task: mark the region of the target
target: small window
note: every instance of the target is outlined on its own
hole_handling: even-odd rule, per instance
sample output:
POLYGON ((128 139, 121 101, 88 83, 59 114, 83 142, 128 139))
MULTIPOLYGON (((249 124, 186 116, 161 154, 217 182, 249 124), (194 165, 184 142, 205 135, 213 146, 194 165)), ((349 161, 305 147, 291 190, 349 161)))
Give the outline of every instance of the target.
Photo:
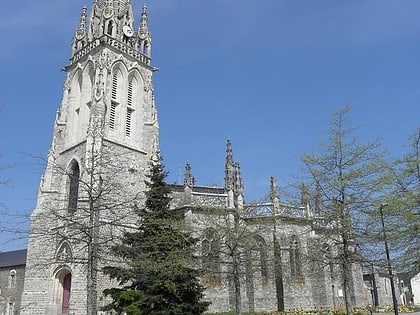
POLYGON ((16 288, 16 270, 12 270, 10 271, 9 280, 9 288, 16 288))
POLYGON ((14 315, 14 309, 15 307, 14 302, 10 302, 10 300, 7 305, 7 307, 6 314, 9 315, 14 315))
POLYGON ((111 20, 108 24, 107 30, 107 34, 112 36, 113 28, 113 23, 111 20))
POLYGON ((71 214, 77 210, 78 203, 79 189, 80 171, 79 166, 77 162, 74 162, 70 170, 69 179, 69 185, 68 206, 68 210, 71 214))

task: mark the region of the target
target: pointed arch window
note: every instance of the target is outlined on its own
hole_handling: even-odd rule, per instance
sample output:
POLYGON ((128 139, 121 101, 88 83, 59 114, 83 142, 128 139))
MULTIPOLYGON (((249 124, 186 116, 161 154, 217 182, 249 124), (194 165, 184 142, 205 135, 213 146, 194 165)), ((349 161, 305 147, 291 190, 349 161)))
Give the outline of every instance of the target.
POLYGON ((10 271, 8 285, 9 288, 16 288, 16 277, 17 273, 14 269, 10 271))
POLYGON ((71 261, 72 257, 72 252, 70 246, 67 242, 64 242, 59 248, 56 255, 56 260, 59 261, 66 262, 71 261))
POLYGON ((202 258, 203 268, 205 272, 210 273, 218 273, 220 270, 220 246, 219 241, 217 238, 217 233, 213 230, 207 230, 204 235, 204 238, 202 242, 202 258))
POLYGON ((71 167, 70 169, 69 176, 69 183, 68 204, 68 210, 71 214, 77 210, 79 191, 80 171, 80 170, 79 166, 77 162, 74 162, 71 167))
POLYGON ((291 275, 293 276, 297 276, 301 275, 301 262, 299 244, 298 240, 296 236, 291 237, 289 253, 290 255, 290 261, 291 275))
POLYGON ((6 313, 8 315, 14 315, 15 313, 15 304, 14 302, 9 300, 7 304, 7 308, 6 313))
POLYGON ((266 283, 268 280, 268 265, 267 252, 267 248, 265 240, 262 237, 258 236, 256 238, 256 242, 258 246, 259 254, 259 260, 261 275, 262 281, 266 283))

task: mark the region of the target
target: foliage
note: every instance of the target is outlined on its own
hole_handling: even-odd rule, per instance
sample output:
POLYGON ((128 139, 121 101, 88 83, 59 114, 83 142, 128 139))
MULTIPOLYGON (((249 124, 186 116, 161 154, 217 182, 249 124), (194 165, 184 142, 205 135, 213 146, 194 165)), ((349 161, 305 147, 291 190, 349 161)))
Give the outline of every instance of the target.
POLYGON ((392 180, 393 184, 392 189, 386 200, 387 206, 383 208, 386 215, 387 236, 390 244, 394 251, 394 256, 400 271, 407 271, 420 270, 420 185, 420 128, 417 128, 410 138, 410 142, 407 154, 401 158, 395 161, 392 174, 393 174, 392 180))
POLYGON ((325 254, 331 262, 340 265, 347 313, 351 313, 351 302, 349 298, 351 288, 349 276, 351 265, 358 256, 354 255, 354 244, 362 244, 361 239, 366 229, 367 215, 375 206, 375 200, 385 183, 383 171, 385 163, 381 161, 386 154, 379 150, 381 144, 380 139, 365 143, 360 143, 355 136, 355 128, 351 125, 349 115, 351 107, 346 106, 336 110, 332 116, 328 142, 321 142, 319 153, 315 154, 304 154, 302 160, 308 172, 310 184, 316 189, 317 198, 315 198, 319 204, 315 206, 319 216, 323 218, 322 226, 324 226, 323 234, 330 240, 319 239, 322 244, 318 247, 326 250, 325 254))
POLYGON ((151 163, 151 169, 146 181, 146 199, 144 208, 135 209, 139 217, 137 227, 124 233, 121 244, 112 248, 115 255, 125 262, 125 266, 107 266, 103 271, 113 279, 118 280, 121 287, 108 289, 103 292, 112 298, 113 302, 105 308, 119 313, 124 312, 130 315, 148 314, 152 315, 201 314, 208 308, 208 302, 201 301, 204 289, 200 284, 198 278, 200 274, 199 270, 193 268, 193 251, 196 240, 192 237, 190 232, 181 229, 176 215, 169 209, 170 197, 170 189, 164 181, 166 175, 161 162, 151 163))

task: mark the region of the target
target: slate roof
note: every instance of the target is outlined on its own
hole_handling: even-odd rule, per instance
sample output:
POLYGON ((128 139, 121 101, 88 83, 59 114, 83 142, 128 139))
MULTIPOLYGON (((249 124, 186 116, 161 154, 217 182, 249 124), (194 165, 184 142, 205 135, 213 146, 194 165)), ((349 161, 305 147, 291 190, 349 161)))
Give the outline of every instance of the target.
POLYGON ((26 263, 27 250, 25 249, 21 249, 23 250, 19 250, 4 252, 0 252, 0 268, 7 267, 25 265, 26 263))

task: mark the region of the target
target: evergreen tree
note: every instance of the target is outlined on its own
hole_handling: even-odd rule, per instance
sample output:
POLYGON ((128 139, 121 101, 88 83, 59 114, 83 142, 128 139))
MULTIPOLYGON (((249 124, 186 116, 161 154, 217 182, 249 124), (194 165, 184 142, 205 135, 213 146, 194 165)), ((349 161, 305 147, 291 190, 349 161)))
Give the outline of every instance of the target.
POLYGON ((104 293, 112 298, 112 302, 105 308, 120 313, 124 312, 130 315, 189 315, 201 314, 208 308, 209 302, 202 301, 204 289, 199 282, 200 271, 193 267, 193 253, 196 242, 189 231, 182 229, 181 218, 177 217, 175 213, 169 209, 171 188, 164 181, 167 174, 161 162, 151 163, 151 169, 146 181, 146 200, 144 208, 135 209, 139 217, 137 228, 124 233, 121 243, 113 248, 113 252, 125 263, 121 266, 109 266, 104 268, 104 273, 119 282, 120 287, 105 290, 104 293))

